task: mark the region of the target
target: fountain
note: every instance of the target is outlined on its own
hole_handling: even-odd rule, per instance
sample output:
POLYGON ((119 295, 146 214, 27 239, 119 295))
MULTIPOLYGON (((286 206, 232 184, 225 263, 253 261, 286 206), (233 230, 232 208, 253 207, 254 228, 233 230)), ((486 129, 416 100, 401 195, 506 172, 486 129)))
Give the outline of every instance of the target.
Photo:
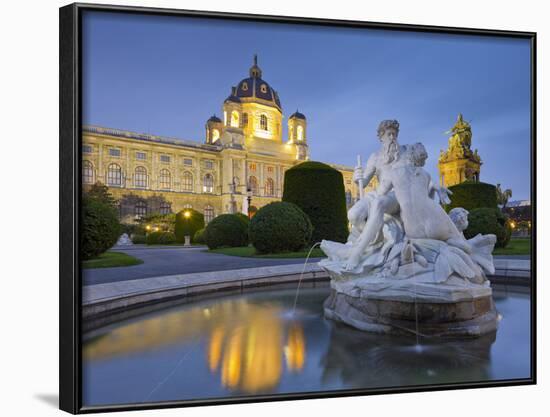
POLYGON ((494 274, 492 251, 497 238, 493 235, 478 235, 468 241, 462 232, 467 226, 467 210, 456 208, 448 215, 439 204, 449 204, 449 190, 434 183, 424 168, 427 153, 422 143, 400 146, 397 141, 399 123, 393 119, 380 123, 378 134, 383 148, 370 156, 365 169, 357 167, 354 178, 361 188, 376 174, 379 182, 376 191, 364 195, 347 213, 353 228, 346 244, 323 240, 321 247, 328 257, 319 263, 331 276, 331 293, 324 306, 326 317, 342 322, 364 331, 422 336, 477 337, 496 330, 498 321, 490 284, 485 273, 494 274))

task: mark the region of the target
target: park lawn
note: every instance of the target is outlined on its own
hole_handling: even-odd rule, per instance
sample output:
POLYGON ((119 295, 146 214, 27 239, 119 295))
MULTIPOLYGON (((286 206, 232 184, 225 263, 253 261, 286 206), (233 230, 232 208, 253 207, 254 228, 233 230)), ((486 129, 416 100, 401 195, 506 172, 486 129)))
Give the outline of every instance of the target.
POLYGON ((96 258, 84 261, 83 262, 83 268, 85 269, 102 268, 117 267, 137 265, 143 263, 142 260, 126 254, 121 252, 105 252, 96 258))
POLYGON ((493 251, 493 255, 529 255, 531 252, 531 238, 512 238, 508 244, 505 248, 497 248, 493 251))
MULTIPOLYGON (((256 254, 256 249, 252 246, 248 246, 246 247, 232 247, 209 250, 206 252, 213 253, 217 253, 232 256, 246 257, 263 258, 281 259, 290 258, 306 258, 308 251, 292 252, 286 252, 274 254, 256 254)), ((320 257, 324 257, 326 256, 320 248, 315 248, 311 253, 310 258, 320 257)))

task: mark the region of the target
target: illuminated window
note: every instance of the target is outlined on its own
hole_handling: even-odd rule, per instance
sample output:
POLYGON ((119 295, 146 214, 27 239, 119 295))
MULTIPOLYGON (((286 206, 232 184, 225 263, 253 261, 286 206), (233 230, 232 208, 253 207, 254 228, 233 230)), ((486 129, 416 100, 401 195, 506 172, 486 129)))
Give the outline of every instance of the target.
POLYGON ((268 196, 273 196, 275 195, 274 190, 274 183, 273 179, 269 178, 266 180, 265 189, 265 195, 268 196))
POLYGON ((190 158, 184 158, 183 160, 183 164, 186 166, 193 166, 193 160, 190 158))
POLYGON ((212 142, 214 142, 218 140, 220 136, 220 134, 219 130, 215 129, 213 129, 212 132, 212 142))
POLYGON ((182 188, 183 191, 193 192, 193 176, 190 172, 186 171, 183 175, 182 188))
POLYGON ((205 223, 208 223, 214 219, 214 209, 212 206, 208 205, 204 207, 204 219, 205 223))
POLYGON ((192 209, 192 205, 190 204, 184 204, 183 207, 183 209, 192 209))
POLYGON ((231 126, 234 127, 239 127, 239 114, 238 112, 234 110, 231 114, 231 126))
POLYGON ((160 172, 159 176, 159 180, 160 188, 163 189, 170 189, 171 185, 171 176, 170 172, 166 169, 162 169, 160 172))
POLYGON ((82 170, 82 179, 83 183, 87 184, 91 184, 94 183, 94 172, 93 165, 91 162, 87 161, 83 161, 82 170))
POLYGON ((255 163, 251 163, 249 166, 250 171, 256 171, 256 165, 255 163))
POLYGON ((147 213, 147 206, 146 202, 142 201, 140 201, 136 203, 135 210, 135 216, 140 218, 146 215, 147 213))
POLYGON ((93 147, 90 145, 84 145, 82 148, 82 152, 85 153, 92 153, 93 151, 93 147))
POLYGON ((166 202, 162 202, 159 210, 160 214, 163 215, 170 214, 171 212, 171 206, 170 204, 166 202))
POLYGON ((248 125, 248 115, 247 113, 243 113, 242 118, 242 125, 243 127, 247 127, 248 125))
POLYGON ((134 177, 134 184, 136 188, 146 188, 147 186, 147 169, 141 166, 137 166, 135 170, 134 177))
POLYGON ((297 140, 299 141, 303 140, 304 137, 303 132, 303 128, 302 126, 298 126, 297 129, 297 140))
POLYGON ((160 162, 166 163, 170 163, 170 156, 168 155, 160 155, 160 162))
POLYGON ((120 157, 121 155, 121 150, 117 148, 109 148, 109 155, 112 157, 120 157))
POLYGON ((139 160, 146 160, 147 158, 147 156, 145 152, 136 152, 135 155, 136 159, 139 160))
POLYGON ((248 187, 251 191, 253 195, 258 195, 258 181, 256 177, 254 176, 250 176, 248 182, 248 187))
POLYGON ((260 128, 263 130, 267 131, 268 129, 268 122, 267 117, 265 114, 261 114, 263 115, 260 115, 260 128))
POLYGON ((122 184, 122 171, 121 167, 117 164, 113 164, 108 165, 107 176, 107 185, 111 186, 120 187, 122 184))
POLYGON ((213 193, 214 187, 214 179, 212 175, 210 174, 206 174, 203 179, 203 192, 208 193, 213 193))

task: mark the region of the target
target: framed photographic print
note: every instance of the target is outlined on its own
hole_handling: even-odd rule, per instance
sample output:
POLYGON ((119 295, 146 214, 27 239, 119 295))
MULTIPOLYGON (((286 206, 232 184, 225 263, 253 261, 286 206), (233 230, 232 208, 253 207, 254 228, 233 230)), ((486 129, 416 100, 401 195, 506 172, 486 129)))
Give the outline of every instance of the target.
POLYGON ((535 33, 130 7, 73 4, 60 8, 60 409, 74 413, 528 384, 535 384, 536 239, 535 150, 536 142, 535 33))

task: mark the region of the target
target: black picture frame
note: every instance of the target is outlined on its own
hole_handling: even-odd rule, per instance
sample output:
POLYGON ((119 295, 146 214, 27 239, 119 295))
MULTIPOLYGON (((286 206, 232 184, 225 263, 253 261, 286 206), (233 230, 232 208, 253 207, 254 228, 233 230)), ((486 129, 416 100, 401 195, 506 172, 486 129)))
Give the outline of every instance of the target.
POLYGON ((60 208, 59 331, 59 408, 73 414, 114 411, 151 409, 207 405, 336 397, 443 390, 536 384, 536 274, 537 229, 536 212, 536 115, 537 111, 536 88, 536 33, 525 32, 432 26, 278 16, 121 6, 86 4, 71 4, 60 8, 59 16, 60 22, 60 116, 59 120, 60 140, 60 208), (83 407, 81 372, 82 367, 80 322, 81 314, 81 263, 79 255, 79 234, 81 199, 81 138, 82 114, 81 76, 82 72, 81 24, 83 11, 100 11, 152 15, 163 15, 233 20, 351 28, 388 29, 405 32, 421 32, 529 39, 531 46, 531 207, 532 212, 531 257, 531 378, 525 379, 392 388, 343 390, 309 393, 265 395, 231 398, 83 407))

